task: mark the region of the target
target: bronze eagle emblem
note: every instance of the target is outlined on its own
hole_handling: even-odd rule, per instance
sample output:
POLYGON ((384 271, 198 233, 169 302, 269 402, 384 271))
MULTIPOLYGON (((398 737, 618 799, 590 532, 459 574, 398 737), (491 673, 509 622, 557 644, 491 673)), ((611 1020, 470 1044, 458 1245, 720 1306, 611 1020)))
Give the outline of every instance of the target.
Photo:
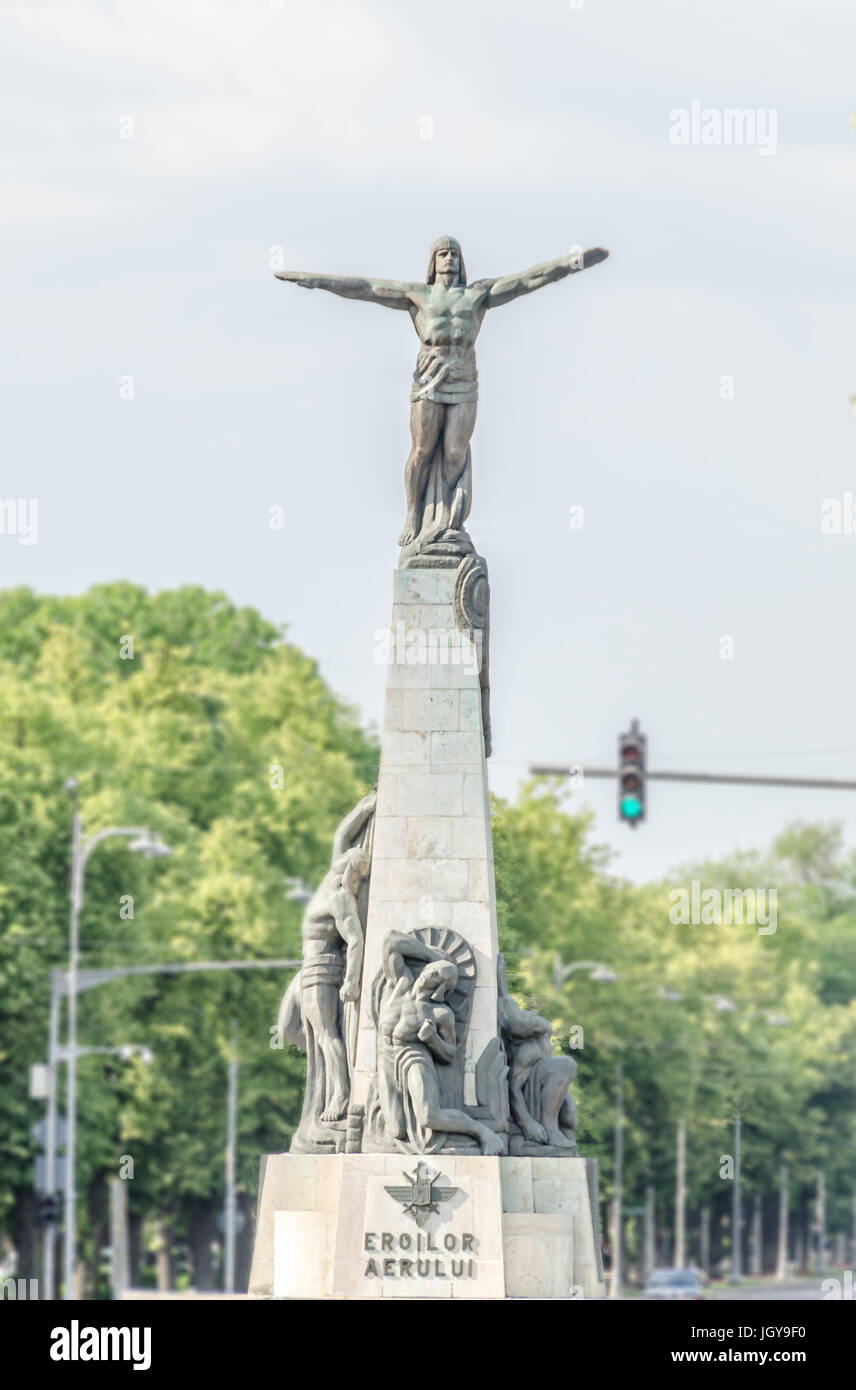
POLYGON ((404 1173, 409 1185, 405 1186, 386 1187, 385 1191, 395 1200, 403 1205, 405 1214, 411 1217, 422 1228, 430 1215, 439 1211, 438 1203, 448 1200, 460 1190, 453 1187, 434 1187, 439 1174, 420 1160, 417 1164, 416 1171, 412 1175, 404 1173))

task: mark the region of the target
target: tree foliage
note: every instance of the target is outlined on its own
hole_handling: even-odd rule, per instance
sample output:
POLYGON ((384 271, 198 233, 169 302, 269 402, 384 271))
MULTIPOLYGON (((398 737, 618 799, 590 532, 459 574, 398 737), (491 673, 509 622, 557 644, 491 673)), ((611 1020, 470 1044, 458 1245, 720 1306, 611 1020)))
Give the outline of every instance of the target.
MULTIPOLYGON (((41 598, 23 589, 0 595, 0 1055, 5 1079, 0 1096, 0 1221, 16 1235, 22 1197, 31 1186, 35 1146, 29 1131, 44 1107, 27 1099, 27 1068, 46 1054, 50 970, 67 962, 71 806, 62 784, 76 777, 86 835, 106 826, 147 826, 175 850, 171 859, 150 861, 130 852, 128 840, 108 840, 93 853, 87 868, 81 934, 83 967, 296 957, 300 954, 300 905, 284 896, 286 876, 316 881, 328 866, 332 833, 340 816, 376 779, 377 748, 352 711, 328 689, 315 664, 251 609, 237 610, 221 595, 188 588, 151 596, 128 583, 97 587, 78 599, 41 598)), ((298 1110, 303 1063, 296 1053, 269 1046, 285 972, 262 971, 123 978, 80 995, 79 1045, 146 1044, 155 1055, 152 1065, 94 1056, 79 1061, 79 1192, 118 1172, 123 1154, 134 1159, 131 1211, 162 1212, 181 1222, 184 1204, 200 1198, 220 1202, 223 1189, 227 1061, 234 1036, 240 1060, 240 1183, 249 1194, 256 1186, 259 1153, 286 1149, 298 1110)))
MULTIPOLYGON (((283 892, 289 876, 315 883, 327 868, 334 825, 376 779, 377 741, 327 685, 313 662, 256 612, 194 587, 154 595, 125 583, 99 586, 78 598, 45 598, 23 589, 0 594, 0 1228, 26 1251, 35 1147, 30 1131, 44 1108, 27 1095, 27 1068, 46 1056, 50 970, 67 963, 70 803, 63 782, 75 776, 87 834, 109 825, 147 825, 175 850, 169 860, 146 861, 117 838, 100 845, 89 862, 80 934, 84 967, 297 957, 301 907, 283 892)), ((662 881, 634 887, 611 874, 608 853, 592 842, 591 816, 567 803, 561 785, 542 781, 524 785, 515 801, 495 800, 493 829, 500 936, 515 993, 555 1021, 556 1046, 577 1056, 580 1150, 600 1159, 603 1195, 611 1196, 617 1068, 622 1068, 625 1109, 625 1200, 638 1206, 653 1184, 665 1225, 671 1218, 676 1124, 687 1120, 689 1205, 726 1213, 731 1189, 721 1174, 738 1108, 743 1122, 745 1190, 772 1195, 782 1161, 790 1165, 794 1208, 804 1206, 819 1168, 826 1174, 830 1230, 845 1230, 850 1218, 856 1136, 856 862, 835 826, 795 824, 766 851, 688 867, 662 881), (779 913, 774 934, 750 924, 675 923, 670 912, 675 891, 702 888, 775 888, 779 913), (563 970, 584 961, 604 963, 618 979, 592 980, 590 969, 563 970)), ((193 1245, 198 1279, 223 1193, 227 1064, 233 1045, 240 1059, 239 1183, 249 1202, 255 1190, 259 1154, 286 1149, 301 1105, 303 1060, 270 1044, 284 973, 268 970, 121 978, 80 995, 79 1040, 82 1046, 146 1045, 154 1062, 92 1055, 79 1061, 79 1187, 83 1238, 94 1265, 103 1231, 103 1183, 131 1158, 130 1208, 136 1218, 157 1216, 173 1239, 193 1245)))

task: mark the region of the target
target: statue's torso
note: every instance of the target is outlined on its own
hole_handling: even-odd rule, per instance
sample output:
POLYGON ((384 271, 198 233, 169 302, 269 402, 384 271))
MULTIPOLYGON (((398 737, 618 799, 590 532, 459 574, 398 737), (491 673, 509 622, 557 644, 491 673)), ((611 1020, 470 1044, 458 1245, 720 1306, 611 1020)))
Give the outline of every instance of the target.
POLYGON ((302 936, 304 947, 304 954, 317 954, 321 951, 329 951, 331 946, 343 950, 344 944, 335 923, 336 897, 341 888, 343 874, 342 870, 334 868, 329 871, 316 891, 307 909, 302 926, 302 936))
POLYGON ((438 1027, 442 1014, 448 1011, 445 1006, 422 999, 415 999, 408 993, 400 992, 397 988, 388 997, 381 1009, 379 1021, 381 1035, 396 1045, 419 1043, 418 1032, 423 1023, 427 1021, 434 1022, 438 1027))
POLYGON ((423 346, 452 349, 460 352, 472 352, 484 315, 484 291, 481 287, 449 286, 435 283, 414 296, 416 311, 413 315, 414 324, 423 346))
POLYGON ((448 405, 477 401, 477 372, 474 346, 485 313, 483 288, 434 284, 414 294, 413 322, 421 342, 411 395, 412 400, 431 400, 448 405))

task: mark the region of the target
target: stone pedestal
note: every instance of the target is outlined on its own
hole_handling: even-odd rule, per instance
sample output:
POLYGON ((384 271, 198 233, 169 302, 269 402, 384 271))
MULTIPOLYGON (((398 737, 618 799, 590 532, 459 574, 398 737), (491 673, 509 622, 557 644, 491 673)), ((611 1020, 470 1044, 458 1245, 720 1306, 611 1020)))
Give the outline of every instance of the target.
POLYGON ((388 668, 368 908, 353 1101, 365 1105, 370 1081, 376 1071, 376 1048, 370 993, 380 967, 380 946, 390 930, 452 929, 472 947, 477 971, 463 1065, 463 1101, 476 1106, 476 1063, 497 1032, 497 927, 482 705, 486 652, 481 629, 462 626, 461 591, 464 575, 453 569, 413 569, 395 571, 393 612, 386 653, 388 668))
POLYGON ((603 1297, 604 1289, 597 1231, 596 1164, 581 1158, 506 1158, 439 1154, 430 1158, 431 1168, 418 1155, 348 1154, 321 1156, 278 1154, 262 1158, 256 1240, 249 1292, 254 1297, 288 1299, 492 1299, 515 1298, 574 1299, 603 1297))
POLYGON ((593 1298, 602 1294, 595 1163, 575 1156, 572 1058, 553 1055, 548 1020, 522 1008, 510 995, 499 955, 486 758, 490 742, 487 662, 489 599, 485 561, 467 554, 453 567, 399 569, 395 574, 392 622, 386 638, 387 687, 377 794, 363 799, 337 829, 330 871, 309 904, 304 922, 304 966, 286 992, 280 1014, 283 1037, 308 1051, 306 1101, 291 1153, 263 1158, 250 1294, 270 1298, 416 1299, 593 1298), (346 977, 356 920, 363 932, 360 995, 346 977))

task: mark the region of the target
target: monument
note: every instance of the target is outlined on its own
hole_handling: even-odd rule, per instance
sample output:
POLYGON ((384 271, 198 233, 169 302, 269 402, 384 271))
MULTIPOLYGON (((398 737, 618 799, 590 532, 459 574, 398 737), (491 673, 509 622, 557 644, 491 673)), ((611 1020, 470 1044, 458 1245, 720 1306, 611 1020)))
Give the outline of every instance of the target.
POLYGON ((608 252, 578 250, 519 274, 467 283, 461 246, 445 236, 433 244, 424 283, 279 271, 278 279, 409 312, 421 343, 411 392, 411 448, 405 470, 406 510, 386 653, 388 669, 378 786, 347 815, 336 832, 330 870, 305 909, 302 966, 286 991, 279 1013, 280 1036, 307 1052, 307 1078, 302 1116, 288 1153, 263 1156, 250 1294, 268 1298, 576 1298, 602 1295, 595 1164, 576 1152, 573 1057, 554 1054, 549 1021, 520 1007, 509 992, 498 943, 486 759, 490 754, 489 587, 487 566, 465 529, 472 493, 471 441, 477 413, 476 339, 487 311, 604 260, 608 252))

